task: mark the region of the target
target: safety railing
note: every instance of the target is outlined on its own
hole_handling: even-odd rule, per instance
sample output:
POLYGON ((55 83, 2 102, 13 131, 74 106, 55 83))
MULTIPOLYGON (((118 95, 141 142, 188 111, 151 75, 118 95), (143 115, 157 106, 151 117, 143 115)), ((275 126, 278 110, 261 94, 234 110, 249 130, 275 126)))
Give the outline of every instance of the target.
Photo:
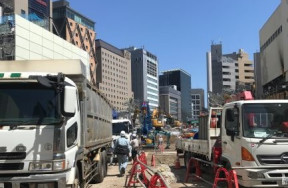
POLYGON ((213 188, 216 188, 218 184, 218 182, 223 181, 225 181, 227 184, 228 188, 233 188, 233 186, 236 188, 238 188, 239 187, 238 182, 237 175, 235 170, 228 170, 221 165, 210 162, 200 159, 192 157, 189 160, 186 172, 185 178, 185 182, 188 182, 189 178, 194 176, 195 177, 200 180, 205 182, 213 186, 213 188), (216 171, 215 177, 214 179, 214 183, 212 183, 202 178, 202 174, 201 167, 200 163, 204 163, 213 166, 213 167, 216 171), (191 169, 191 167, 194 167, 195 169, 195 173, 190 173, 191 169), (224 177, 220 177, 220 173, 224 175, 224 177))
POLYGON ((142 151, 139 155, 137 155, 136 159, 133 163, 133 166, 132 166, 128 183, 128 187, 131 187, 132 184, 134 184, 138 183, 145 188, 170 188, 170 187, 160 172, 156 171, 150 167, 147 163, 147 159, 145 154, 146 153, 142 151), (151 178, 147 177, 147 174, 150 174, 151 178))

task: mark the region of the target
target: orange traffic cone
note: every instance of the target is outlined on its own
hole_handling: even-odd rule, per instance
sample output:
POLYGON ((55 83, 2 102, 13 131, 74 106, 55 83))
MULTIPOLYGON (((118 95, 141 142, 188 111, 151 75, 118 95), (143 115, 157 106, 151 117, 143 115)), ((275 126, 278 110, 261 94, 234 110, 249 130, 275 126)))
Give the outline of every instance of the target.
POLYGON ((155 156, 156 155, 152 154, 151 162, 151 166, 155 167, 156 165, 155 156))
POLYGON ((174 168, 176 169, 180 169, 181 167, 179 158, 178 155, 175 161, 174 168))

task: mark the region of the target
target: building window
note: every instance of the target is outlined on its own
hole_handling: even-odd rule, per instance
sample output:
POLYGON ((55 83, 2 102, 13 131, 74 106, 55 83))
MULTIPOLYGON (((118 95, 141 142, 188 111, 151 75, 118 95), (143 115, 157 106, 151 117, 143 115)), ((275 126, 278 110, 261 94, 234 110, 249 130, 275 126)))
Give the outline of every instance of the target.
POLYGON ((21 15, 25 15, 26 14, 25 10, 21 9, 21 15))

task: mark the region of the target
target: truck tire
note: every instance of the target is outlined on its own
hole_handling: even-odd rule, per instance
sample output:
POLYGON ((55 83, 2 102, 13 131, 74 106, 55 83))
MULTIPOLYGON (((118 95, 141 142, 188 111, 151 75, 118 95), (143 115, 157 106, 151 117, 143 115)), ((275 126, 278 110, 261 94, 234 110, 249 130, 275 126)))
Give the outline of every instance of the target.
MULTIPOLYGON (((185 152, 184 157, 184 164, 187 171, 188 167, 189 161, 192 155, 190 152, 185 152)), ((192 163, 192 166, 190 168, 190 172, 188 173, 193 173, 197 170, 196 169, 192 163)))
POLYGON ((102 153, 104 152, 101 152, 100 157, 100 159, 97 164, 96 170, 95 174, 96 173, 94 178, 93 181, 95 183, 99 183, 103 182, 105 174, 105 170, 104 168, 105 158, 104 160, 102 153))
POLYGON ((187 170, 188 166, 188 165, 191 155, 189 152, 185 152, 184 155, 184 165, 187 170))
POLYGON ((108 176, 107 175, 108 166, 107 155, 107 154, 105 150, 101 152, 102 158, 104 162, 103 166, 104 164, 104 177, 108 176))

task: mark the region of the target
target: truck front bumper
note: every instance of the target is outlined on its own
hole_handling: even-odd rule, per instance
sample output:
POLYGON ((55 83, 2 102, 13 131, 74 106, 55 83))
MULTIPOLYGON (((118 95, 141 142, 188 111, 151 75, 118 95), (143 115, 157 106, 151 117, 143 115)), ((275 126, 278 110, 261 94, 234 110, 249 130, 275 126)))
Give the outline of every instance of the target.
POLYGON ((239 184, 245 187, 288 187, 288 169, 238 169, 237 171, 236 169, 239 184))
POLYGON ((28 175, 14 174, 10 176, 9 174, 5 174, 4 178, 0 173, 0 187, 3 188, 54 188, 66 188, 66 174, 64 171, 63 173, 49 174, 38 174, 28 175))

